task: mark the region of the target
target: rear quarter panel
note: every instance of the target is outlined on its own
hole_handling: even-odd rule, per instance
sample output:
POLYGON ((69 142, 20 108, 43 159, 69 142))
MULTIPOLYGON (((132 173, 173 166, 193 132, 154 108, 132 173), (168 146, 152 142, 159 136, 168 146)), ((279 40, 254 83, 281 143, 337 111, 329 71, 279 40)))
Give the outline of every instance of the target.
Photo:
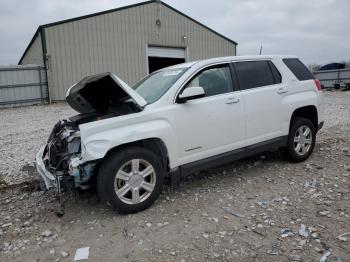
POLYGON ((324 119, 323 115, 324 110, 322 92, 317 90, 314 80, 312 78, 311 80, 299 81, 293 73, 289 69, 282 60, 283 59, 274 59, 273 61, 281 73, 283 82, 287 84, 288 88, 288 92, 282 97, 282 106, 281 111, 283 115, 282 125, 281 130, 284 135, 288 135, 291 117, 294 111, 299 108, 306 106, 315 106, 317 110, 318 114, 318 122, 320 123, 324 119))
POLYGON ((322 94, 319 90, 318 92, 315 85, 314 80, 299 81, 294 79, 290 82, 288 95, 285 96, 282 101, 282 107, 284 111, 284 115, 285 117, 282 122, 282 129, 284 134, 288 134, 289 132, 290 121, 293 113, 296 109, 307 106, 315 106, 317 110, 318 114, 318 122, 321 122, 322 117, 321 114, 323 109, 322 102, 322 94))

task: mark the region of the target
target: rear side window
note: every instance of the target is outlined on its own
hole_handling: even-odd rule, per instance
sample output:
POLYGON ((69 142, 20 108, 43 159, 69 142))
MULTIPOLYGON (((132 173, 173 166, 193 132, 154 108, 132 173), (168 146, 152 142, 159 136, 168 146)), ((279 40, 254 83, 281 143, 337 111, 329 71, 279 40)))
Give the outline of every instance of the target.
POLYGON ((248 62, 239 62, 235 63, 235 64, 240 85, 241 90, 271 85, 281 82, 281 76, 280 74, 272 63, 268 61, 250 61, 248 62))
POLYGON ((314 79, 313 75, 312 74, 308 69, 299 59, 295 58, 286 58, 288 59, 283 59, 283 61, 286 65, 292 72, 296 77, 297 79, 301 81, 306 80, 314 79))
POLYGON ((280 73, 275 66, 270 60, 269 62, 268 62, 272 72, 273 76, 274 76, 275 84, 281 83, 282 82, 282 78, 280 73))

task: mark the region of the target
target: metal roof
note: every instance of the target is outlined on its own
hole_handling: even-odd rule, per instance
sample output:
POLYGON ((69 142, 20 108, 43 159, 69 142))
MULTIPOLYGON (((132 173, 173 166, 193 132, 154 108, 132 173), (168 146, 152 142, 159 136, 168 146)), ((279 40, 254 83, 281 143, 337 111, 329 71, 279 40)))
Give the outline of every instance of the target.
POLYGON ((198 24, 202 26, 208 30, 214 33, 232 43, 236 45, 238 45, 238 43, 227 37, 221 34, 189 16, 169 5, 161 1, 157 0, 149 0, 151 1, 147 1, 134 4, 125 6, 118 8, 111 9, 100 12, 90 14, 73 18, 59 21, 42 25, 39 26, 31 40, 20 59, 18 63, 19 64, 21 63, 24 57, 36 38, 39 33, 42 29, 62 24, 76 21, 113 12, 115 12, 120 11, 126 9, 143 5, 153 3, 160 3, 165 6, 185 17, 198 24))

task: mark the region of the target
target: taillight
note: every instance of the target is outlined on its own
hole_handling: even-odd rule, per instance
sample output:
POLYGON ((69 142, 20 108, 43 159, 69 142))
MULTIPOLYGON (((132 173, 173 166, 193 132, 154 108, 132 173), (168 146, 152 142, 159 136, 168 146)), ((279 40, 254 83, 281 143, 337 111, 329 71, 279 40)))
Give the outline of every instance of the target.
POLYGON ((316 79, 314 80, 318 91, 321 91, 321 84, 320 80, 316 79))

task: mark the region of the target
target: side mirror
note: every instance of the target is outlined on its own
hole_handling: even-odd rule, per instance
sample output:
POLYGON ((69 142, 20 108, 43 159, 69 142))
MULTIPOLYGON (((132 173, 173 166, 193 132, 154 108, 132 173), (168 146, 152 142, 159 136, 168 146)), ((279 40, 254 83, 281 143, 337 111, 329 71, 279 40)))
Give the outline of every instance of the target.
POLYGON ((185 88, 181 94, 180 94, 178 98, 178 102, 183 103, 187 102, 186 101, 194 99, 203 97, 205 96, 205 92, 203 88, 198 86, 199 87, 189 87, 185 88))

